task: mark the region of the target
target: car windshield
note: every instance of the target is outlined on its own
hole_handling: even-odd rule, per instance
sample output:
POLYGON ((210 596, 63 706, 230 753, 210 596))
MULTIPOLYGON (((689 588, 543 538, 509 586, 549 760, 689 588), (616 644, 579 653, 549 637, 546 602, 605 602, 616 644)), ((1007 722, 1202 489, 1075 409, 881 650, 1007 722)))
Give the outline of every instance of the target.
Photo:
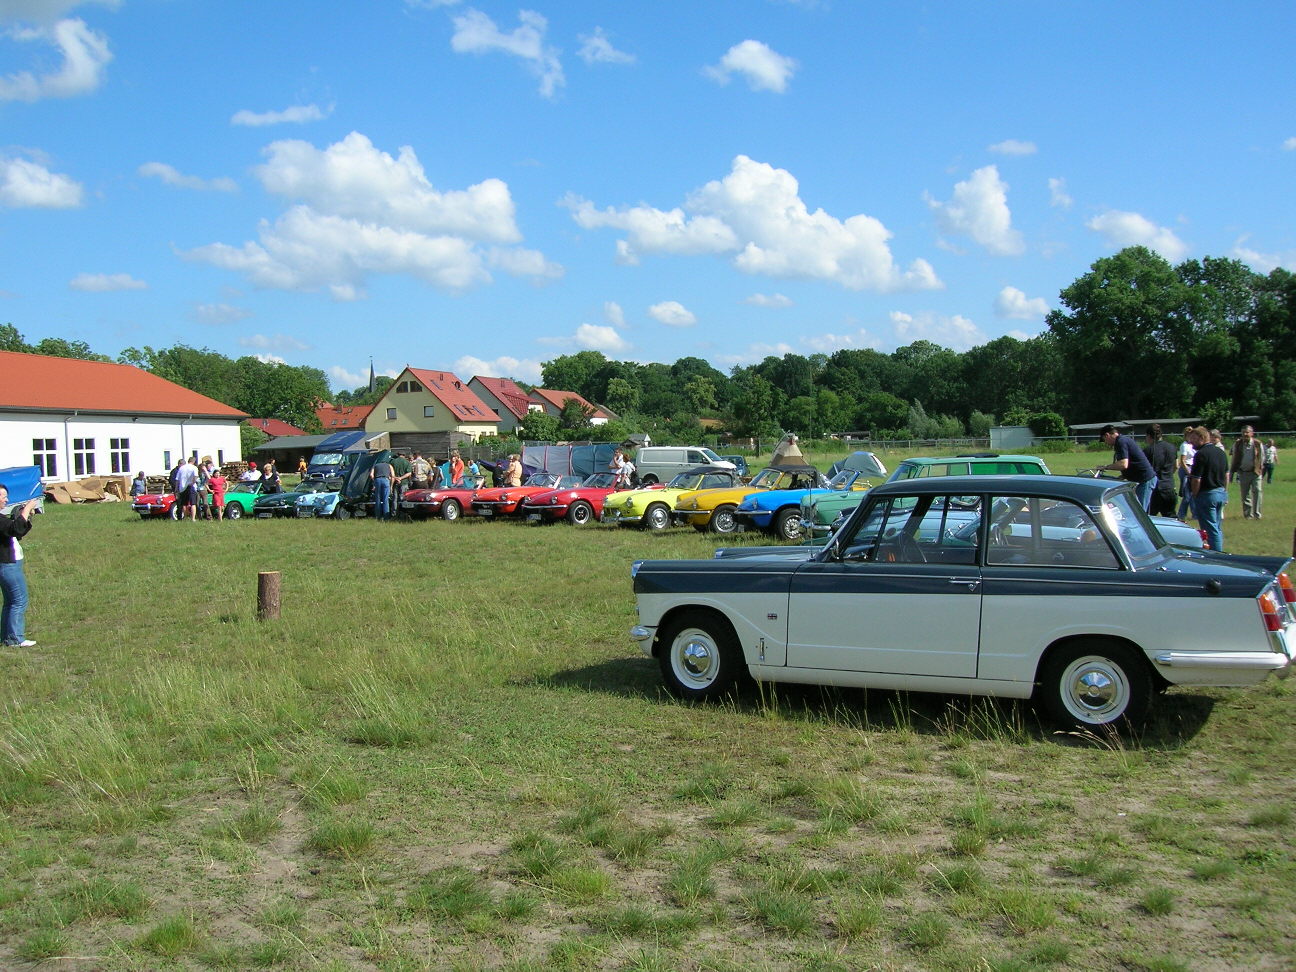
POLYGON ((708 448, 704 447, 700 450, 709 461, 716 463, 724 462, 727 461, 708 448))
POLYGON ((1141 506, 1135 500, 1135 495, 1131 490, 1111 492, 1105 496, 1101 514, 1110 531, 1119 541, 1131 561, 1136 561, 1158 552, 1165 544, 1158 530, 1141 506))
POLYGON ((557 487, 560 483, 560 478, 557 474, 549 473, 538 473, 533 475, 523 484, 529 486, 535 486, 551 488, 557 487))
POLYGON ((232 487, 228 492, 235 493, 257 493, 259 490, 259 483, 241 483, 232 487))
POLYGON ((867 474, 863 471, 852 469, 843 469, 834 476, 829 484, 829 488, 836 490, 866 489, 871 485, 867 474))
POLYGON ((340 465, 343 461, 343 453, 317 453, 312 456, 310 465, 340 465))
POLYGON ((768 467, 760 472, 752 479, 750 486, 757 489, 804 489, 811 488, 817 485, 817 475, 812 475, 809 471, 782 469, 774 467, 768 467))
POLYGON ((597 488, 610 488, 614 485, 615 474, 611 472, 599 472, 591 475, 582 482, 582 486, 597 488))

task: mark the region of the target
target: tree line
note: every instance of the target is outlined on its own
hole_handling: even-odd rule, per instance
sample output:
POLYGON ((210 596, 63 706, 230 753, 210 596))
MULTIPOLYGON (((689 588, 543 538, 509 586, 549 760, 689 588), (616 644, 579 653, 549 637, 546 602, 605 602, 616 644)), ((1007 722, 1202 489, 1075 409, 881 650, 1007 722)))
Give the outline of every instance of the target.
MULTIPOLYGON (((1259 427, 1276 430, 1296 428, 1296 276, 1281 267, 1264 276, 1237 260, 1208 257, 1173 265, 1145 247, 1130 247, 1097 262, 1059 295, 1060 308, 1049 313, 1043 333, 1026 341, 1006 336, 960 353, 922 339, 886 354, 872 349, 845 349, 829 354, 771 356, 725 374, 700 357, 683 357, 671 364, 611 360, 599 351, 582 351, 543 362, 541 387, 574 391, 618 414, 618 421, 596 431, 574 401, 558 419, 532 412, 518 434, 524 439, 621 438, 632 432, 649 432, 659 441, 694 440, 703 434, 701 419, 710 418, 732 434, 772 438, 787 430, 812 438, 832 433, 867 432, 875 438, 984 437, 992 424, 1029 425, 1040 435, 1065 435, 1067 423, 1208 416, 1217 424, 1235 414, 1256 416, 1259 427)), ((128 348, 117 358, 258 417, 279 418, 311 432, 321 431, 313 409, 331 397, 324 372, 179 345, 164 350, 128 348)), ((12 324, 0 326, 0 349, 108 361, 83 343, 48 338, 29 346, 12 324)), ((372 404, 393 380, 383 376, 372 391, 366 386, 331 396, 336 405, 372 404)))

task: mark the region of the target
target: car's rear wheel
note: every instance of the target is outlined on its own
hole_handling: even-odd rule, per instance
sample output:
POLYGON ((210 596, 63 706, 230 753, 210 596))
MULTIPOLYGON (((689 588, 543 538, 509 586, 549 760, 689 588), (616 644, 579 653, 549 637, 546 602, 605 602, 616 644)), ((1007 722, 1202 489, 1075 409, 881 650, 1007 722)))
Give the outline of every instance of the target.
POLYGON ((234 520, 240 519, 243 515, 244 511, 241 505, 237 503, 228 503, 225 508, 225 519, 234 520))
POLYGON ((798 509, 789 508, 778 512, 773 521, 773 532, 779 538, 785 541, 795 541, 800 539, 802 535, 802 528, 798 509))
POLYGON ((1063 728, 1100 729, 1118 729, 1139 725, 1146 716, 1153 689, 1151 672, 1145 659, 1128 646, 1099 639, 1080 639, 1057 648, 1046 658, 1041 668, 1037 695, 1050 719, 1063 728))
POLYGON ((462 514, 462 508, 459 502, 453 499, 447 499, 442 503, 441 515, 444 520, 453 521, 459 519, 462 514))
POLYGON ((342 520, 346 520, 352 517, 351 511, 346 507, 339 504, 335 509, 333 516, 335 519, 342 520))
POLYGON ((594 517, 594 512, 592 506, 588 502, 582 501, 576 501, 571 504, 566 517, 569 523, 573 525, 584 525, 590 522, 594 517))
POLYGON ((713 512, 709 520, 708 527, 709 532, 717 534, 730 534, 736 532, 738 528, 738 521, 735 515, 735 506, 726 504, 717 507, 713 512))
POLYGON ((728 620, 711 611, 693 610, 678 615, 659 635, 658 659, 666 686, 670 692, 680 698, 698 700, 713 698, 731 692, 745 671, 737 638, 728 620))
POLYGON ((643 524, 645 529, 656 532, 664 530, 670 525, 670 516, 669 511, 665 505, 659 503, 649 506, 644 515, 643 524))

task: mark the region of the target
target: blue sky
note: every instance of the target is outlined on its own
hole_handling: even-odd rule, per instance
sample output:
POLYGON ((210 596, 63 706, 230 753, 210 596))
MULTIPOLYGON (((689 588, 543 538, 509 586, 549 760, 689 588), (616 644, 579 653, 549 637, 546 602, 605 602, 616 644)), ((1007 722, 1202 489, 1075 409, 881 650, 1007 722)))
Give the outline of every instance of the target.
POLYGON ((1002 335, 1034 336, 1063 289, 1099 258, 1138 242, 1168 257, 1236 256, 1260 271, 1296 266, 1296 125, 1291 42, 1296 8, 1273 2, 863 2, 859 0, 687 0, 683 2, 545 2, 145 0, 0 0, 0 317, 28 337, 85 340, 99 353, 182 344, 318 367, 341 389, 404 365, 539 381, 541 361, 585 349, 643 362, 702 356, 723 371, 773 355, 893 348, 924 338, 961 351, 1002 335))

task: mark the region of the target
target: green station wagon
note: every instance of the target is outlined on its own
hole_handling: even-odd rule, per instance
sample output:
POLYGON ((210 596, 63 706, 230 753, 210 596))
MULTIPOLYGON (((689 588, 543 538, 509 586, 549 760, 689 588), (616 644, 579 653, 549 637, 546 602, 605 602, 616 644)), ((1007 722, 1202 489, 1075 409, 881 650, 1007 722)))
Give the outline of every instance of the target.
MULTIPOLYGON (((1007 474, 1047 475, 1051 472, 1041 458, 1025 455, 974 454, 957 456, 912 458, 903 460, 886 482, 951 475, 1000 475, 1007 474)), ((804 497, 801 504, 802 536, 822 538, 827 535, 838 518, 847 515, 859 505, 865 494, 860 492, 815 492, 804 497)))

